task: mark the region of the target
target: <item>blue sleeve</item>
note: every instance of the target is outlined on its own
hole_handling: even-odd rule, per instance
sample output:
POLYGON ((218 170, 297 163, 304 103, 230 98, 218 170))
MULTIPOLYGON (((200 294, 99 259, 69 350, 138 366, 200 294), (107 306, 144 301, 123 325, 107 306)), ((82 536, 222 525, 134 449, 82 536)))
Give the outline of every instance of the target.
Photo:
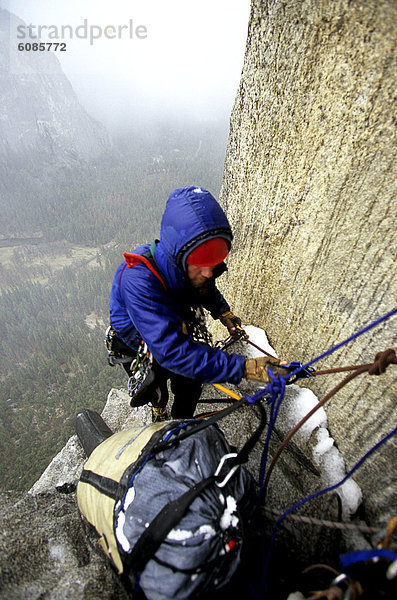
POLYGON ((122 294, 129 316, 158 363, 165 368, 178 374, 204 382, 212 383, 221 382, 239 383, 244 375, 245 360, 243 356, 236 354, 228 354, 219 349, 193 342, 190 336, 182 333, 182 319, 177 306, 154 275, 143 265, 138 265, 131 269, 124 269, 122 285, 122 294))

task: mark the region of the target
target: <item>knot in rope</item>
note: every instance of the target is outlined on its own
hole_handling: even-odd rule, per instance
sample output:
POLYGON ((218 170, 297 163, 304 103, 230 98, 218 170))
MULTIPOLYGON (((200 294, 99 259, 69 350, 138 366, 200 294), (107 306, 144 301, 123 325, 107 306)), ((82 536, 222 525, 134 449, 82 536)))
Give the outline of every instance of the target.
POLYGON ((263 399, 264 397, 269 396, 265 404, 273 404, 279 397, 283 398, 285 391, 286 383, 286 379, 281 375, 275 375, 272 370, 268 368, 267 372, 271 380, 266 387, 260 389, 256 392, 250 396, 246 395, 244 396, 246 401, 250 404, 255 404, 259 401, 263 399))
POLYGON ((286 382, 285 378, 281 375, 275 375, 270 367, 269 369, 268 367, 267 372, 271 380, 268 384, 264 390, 269 397, 266 403, 271 404, 275 402, 279 397, 283 397, 285 392, 286 382))
POLYGON ((369 367, 368 372, 371 375, 379 375, 385 372, 387 367, 391 364, 397 364, 397 358, 395 350, 393 348, 389 348, 382 352, 378 352, 375 356, 374 363, 369 367))

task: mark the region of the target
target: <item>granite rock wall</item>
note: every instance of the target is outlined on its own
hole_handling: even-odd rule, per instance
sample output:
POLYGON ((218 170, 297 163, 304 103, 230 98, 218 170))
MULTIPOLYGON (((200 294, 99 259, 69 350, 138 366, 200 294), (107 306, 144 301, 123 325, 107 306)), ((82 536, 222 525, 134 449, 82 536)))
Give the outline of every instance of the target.
MULTIPOLYGON (((242 77, 232 112, 221 199, 236 236, 229 262, 229 272, 220 287, 234 309, 245 321, 264 328, 279 355, 288 360, 308 361, 395 307, 397 288, 395 274, 396 238, 396 181, 397 7, 395 0, 335 0, 271 1, 253 0, 242 77)), ((390 367, 387 373, 379 377, 361 376, 334 397, 327 409, 330 430, 350 467, 395 425, 396 395, 396 368, 390 367)), ((361 468, 356 478, 363 492, 369 518, 385 520, 396 503, 397 489, 393 472, 396 460, 396 444, 392 439, 361 468)), ((318 368, 372 361, 376 353, 396 343, 396 316, 318 363, 318 368)), ((310 385, 320 398, 342 379, 342 375, 318 378, 310 385)))

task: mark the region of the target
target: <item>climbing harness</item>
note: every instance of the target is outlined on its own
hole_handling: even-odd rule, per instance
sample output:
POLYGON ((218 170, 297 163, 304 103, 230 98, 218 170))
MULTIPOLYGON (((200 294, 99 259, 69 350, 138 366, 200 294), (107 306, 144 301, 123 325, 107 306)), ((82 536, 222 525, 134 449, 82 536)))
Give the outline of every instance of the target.
MULTIPOLYGON (((132 399, 133 406, 137 406, 138 396, 141 391, 154 381, 155 377, 153 371, 154 362, 152 353, 150 352, 146 343, 142 339, 135 358, 127 357, 116 358, 112 355, 113 365, 117 362, 131 362, 129 369, 131 374, 128 380, 127 389, 132 399)), ((191 336, 195 342, 200 343, 212 344, 212 338, 206 326, 204 312, 201 306, 191 308, 184 321, 187 331, 191 336)))

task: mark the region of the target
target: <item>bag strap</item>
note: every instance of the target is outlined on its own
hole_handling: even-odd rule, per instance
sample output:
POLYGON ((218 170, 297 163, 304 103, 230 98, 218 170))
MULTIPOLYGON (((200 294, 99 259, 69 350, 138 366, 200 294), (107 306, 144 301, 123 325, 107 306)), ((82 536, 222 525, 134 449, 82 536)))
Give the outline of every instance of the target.
POLYGON ((110 478, 98 474, 92 471, 87 469, 83 469, 79 481, 90 485, 99 491, 100 493, 105 495, 113 500, 115 498, 119 488, 119 482, 110 478))
POLYGON ((127 554, 123 565, 136 576, 142 573, 148 561, 153 557, 168 534, 181 520, 191 504, 198 495, 215 480, 215 475, 203 480, 202 480, 174 501, 165 505, 140 536, 130 554, 127 554))
MULTIPOLYGON (((194 425, 194 427, 182 433, 177 437, 158 443, 152 451, 158 452, 178 443, 187 437, 198 432, 215 423, 242 407, 248 404, 246 397, 240 400, 235 402, 226 408, 207 418, 199 420, 197 419, 189 421, 183 425, 194 425)), ((259 403, 256 405, 264 412, 263 406, 259 403)), ((256 436, 256 432, 251 436, 252 437, 256 436)), ((258 428, 262 428, 261 424, 258 428)))

